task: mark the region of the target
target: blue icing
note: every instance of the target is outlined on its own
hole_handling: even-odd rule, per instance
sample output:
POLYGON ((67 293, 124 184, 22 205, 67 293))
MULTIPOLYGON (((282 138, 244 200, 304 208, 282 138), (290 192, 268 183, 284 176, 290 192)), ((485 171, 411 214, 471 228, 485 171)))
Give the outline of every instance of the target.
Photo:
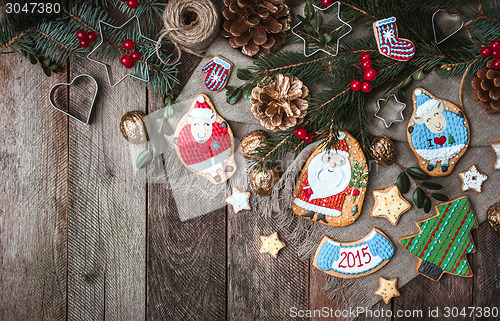
POLYGON ((317 267, 324 271, 327 271, 332 269, 332 265, 339 257, 340 246, 331 244, 331 243, 327 241, 323 246, 320 251, 317 258, 317 267))
POLYGON ((464 118, 463 118, 452 112, 448 111, 443 111, 442 113, 446 120, 447 124, 445 129, 442 133, 435 134, 430 131, 425 124, 415 124, 413 132, 411 134, 413 147, 417 150, 422 149, 432 150, 461 145, 465 145, 468 141, 468 135, 467 128, 464 123, 464 118), (446 141, 442 146, 434 142, 434 138, 439 138, 445 135, 446 141), (450 144, 449 140, 451 134, 455 142, 450 144), (431 139, 431 145, 429 142, 431 139))
POLYGON ((367 242, 368 246, 369 246, 370 250, 374 255, 379 256, 384 260, 387 260, 391 258, 394 254, 394 248, 390 241, 389 241, 384 237, 378 233, 376 233, 374 237, 367 242))

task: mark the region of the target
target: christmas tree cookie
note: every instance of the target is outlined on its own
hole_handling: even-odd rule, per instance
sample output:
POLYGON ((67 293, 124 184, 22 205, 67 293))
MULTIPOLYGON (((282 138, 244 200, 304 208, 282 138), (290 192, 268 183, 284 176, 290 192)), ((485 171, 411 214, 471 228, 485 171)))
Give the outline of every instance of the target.
POLYGON ((345 226, 353 223, 360 214, 365 195, 368 178, 368 169, 366 165, 366 159, 356 139, 346 132, 340 130, 337 143, 333 148, 326 150, 321 144, 312 152, 299 177, 292 202, 292 211, 303 218, 331 226, 345 226))
POLYGON ((422 88, 415 88, 413 95, 413 103, 414 111, 408 125, 407 137, 411 148, 418 160, 420 168, 430 176, 438 177, 449 175, 452 171, 458 161, 463 155, 469 146, 470 138, 470 133, 469 124, 465 115, 462 109, 448 101, 437 98, 422 88))
POLYGON ((451 274, 464 277, 472 277, 472 272, 470 266, 467 260, 467 254, 475 252, 475 248, 470 231, 478 226, 474 213, 469 200, 465 195, 463 197, 444 203, 439 204, 435 206, 437 214, 430 218, 417 222, 420 233, 398 239, 400 243, 408 252, 416 256, 419 261, 416 268, 417 272, 437 282, 445 272, 451 274))

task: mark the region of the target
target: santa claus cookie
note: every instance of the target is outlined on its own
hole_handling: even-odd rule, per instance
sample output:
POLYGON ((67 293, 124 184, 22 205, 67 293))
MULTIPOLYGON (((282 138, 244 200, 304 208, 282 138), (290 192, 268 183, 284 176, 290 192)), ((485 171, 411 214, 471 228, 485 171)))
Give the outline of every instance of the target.
POLYGON ((346 132, 340 130, 337 144, 333 148, 325 150, 321 145, 316 148, 306 163, 299 177, 294 194, 292 205, 293 212, 303 218, 331 226, 346 226, 353 223, 360 214, 365 195, 368 178, 368 170, 366 164, 366 159, 356 139, 346 132))
POLYGON ((344 243, 333 240, 325 236, 319 246, 314 257, 313 265, 324 272, 335 277, 346 278, 356 278, 372 274, 387 264, 394 254, 394 246, 387 236, 375 227, 369 234, 357 241, 344 243))
POLYGON ((176 152, 180 160, 191 172, 204 177, 216 185, 224 182, 230 178, 236 171, 236 165, 234 161, 234 139, 233 134, 227 122, 217 114, 213 105, 208 96, 200 93, 195 99, 190 109, 179 122, 176 129, 174 139, 176 152))
POLYGON ((415 88, 413 95, 413 102, 414 110, 411 118, 408 124, 408 129, 407 136, 410 146, 417 158, 421 169, 429 175, 436 177, 445 176, 450 174, 458 161, 468 148, 470 140, 470 133, 469 124, 465 115, 461 108, 448 101, 437 98, 422 88, 415 88))

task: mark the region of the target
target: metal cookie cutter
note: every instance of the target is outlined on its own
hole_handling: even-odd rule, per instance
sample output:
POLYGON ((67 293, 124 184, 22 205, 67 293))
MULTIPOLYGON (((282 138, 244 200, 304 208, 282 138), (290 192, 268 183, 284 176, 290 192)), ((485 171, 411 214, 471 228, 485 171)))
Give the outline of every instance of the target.
POLYGON ((337 56, 339 52, 339 46, 341 37, 342 38, 348 34, 352 31, 352 26, 347 23, 341 19, 340 14, 341 5, 340 1, 338 1, 333 3, 329 6, 325 8, 320 8, 315 5, 312 6, 317 10, 322 11, 328 10, 331 6, 332 6, 337 4, 338 6, 337 17, 340 22, 349 27, 349 31, 348 31, 337 39, 336 48, 336 53, 334 54, 322 49, 318 49, 313 52, 309 54, 307 54, 307 43, 306 39, 301 36, 297 33, 296 34, 295 30, 298 26, 302 24, 302 22, 300 22, 292 28, 291 32, 296 36, 304 41, 304 53, 305 57, 309 57, 321 51, 329 55, 333 56, 337 56))
POLYGON ((377 99, 377 111, 376 111, 374 116, 379 119, 383 121, 385 128, 389 128, 393 123, 399 122, 403 122, 404 120, 403 112, 406 108, 406 104, 398 100, 396 95, 392 93, 389 97, 389 100, 392 96, 393 97, 397 104, 398 104, 403 106, 401 110, 400 111, 400 115, 401 119, 397 119, 391 120, 388 124, 385 119, 378 115, 379 111, 381 110, 381 106, 380 103, 386 101, 383 98, 377 99))
POLYGON ((95 103, 98 91, 98 86, 97 82, 94 77, 87 74, 82 74, 77 76, 69 83, 60 83, 56 84, 50 89, 49 96, 49 101, 52 106, 57 110, 85 125, 89 124, 91 116, 95 103), (74 115, 67 112, 56 106, 56 104, 54 101, 54 97, 55 89, 60 86, 71 86, 79 77, 86 77, 92 80, 95 86, 95 92, 92 98, 91 106, 86 119, 83 120, 74 115))
POLYGON ((134 16, 120 26, 118 27, 107 23, 102 20, 99 20, 99 30, 101 37, 101 42, 96 46, 93 49, 87 56, 89 60, 97 63, 102 65, 106 67, 106 73, 108 81, 110 87, 114 87, 122 81, 129 76, 138 80, 146 82, 149 82, 149 68, 148 59, 155 54, 154 50, 143 60, 146 66, 145 70, 146 78, 142 78, 132 74, 128 73, 120 79, 115 83, 113 84, 110 76, 110 72, 111 66, 104 62, 91 58, 91 55, 104 43, 105 37, 103 33, 103 25, 107 26, 114 29, 121 29, 127 26, 132 20, 136 19, 139 36, 145 39, 150 42, 155 43, 155 41, 143 35, 141 29, 138 16, 134 16))
POLYGON ((460 17, 460 15, 458 14, 452 14, 448 13, 445 9, 440 9, 436 11, 435 11, 432 16, 432 24, 434 39, 436 43, 438 45, 442 43, 454 35, 462 29, 464 25, 464 22, 462 18, 461 20, 461 24, 459 28, 450 34, 440 41, 438 43, 435 25, 435 16, 440 12, 445 12, 451 17, 460 17))

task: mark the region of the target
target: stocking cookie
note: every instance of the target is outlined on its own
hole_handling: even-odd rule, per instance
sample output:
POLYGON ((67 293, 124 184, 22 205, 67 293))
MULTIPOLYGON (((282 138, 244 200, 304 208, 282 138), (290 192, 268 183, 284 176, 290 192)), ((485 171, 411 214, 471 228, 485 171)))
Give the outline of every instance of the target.
POLYGON ((236 170, 236 164, 234 161, 234 136, 227 122, 217 114, 213 105, 208 96, 200 94, 195 99, 190 109, 178 123, 175 133, 175 148, 178 156, 181 161, 191 172, 204 177, 215 184, 221 184, 232 176, 236 170))
POLYGON ((464 277, 472 277, 472 271, 467 260, 467 254, 475 252, 475 248, 472 238, 471 231, 478 226, 474 213, 468 198, 464 195, 463 197, 447 202, 436 205, 435 207, 437 214, 427 219, 417 222, 420 232, 416 234, 405 237, 399 239, 400 244, 409 252, 418 258, 418 263, 416 268, 417 272, 429 278, 434 281, 438 281, 444 273, 452 274, 464 277))
POLYGON ((339 242, 331 239, 325 236, 319 246, 314 257, 313 265, 324 272, 335 277, 346 278, 356 278, 374 273, 387 264, 394 254, 394 246, 384 233, 374 227, 369 234, 357 241, 351 242, 339 242))
POLYGON ((430 176, 438 177, 449 175, 452 171, 458 161, 463 155, 469 146, 470 136, 469 124, 463 111, 457 106, 448 101, 437 98, 422 88, 416 88, 412 96, 414 111, 408 125, 407 137, 411 148, 418 160, 420 168, 430 176))
POLYGON ((299 177, 294 194, 292 205, 293 212, 303 218, 331 226, 345 226, 353 223, 360 214, 365 195, 368 178, 368 171, 363 153, 356 139, 346 132, 340 130, 337 145, 330 149, 326 150, 320 145, 311 155, 305 165, 299 177))
POLYGON ((385 19, 374 22, 373 24, 373 28, 378 48, 381 54, 394 60, 405 61, 412 59, 415 55, 415 45, 410 40, 401 38, 398 37, 398 31, 395 17, 385 19))

